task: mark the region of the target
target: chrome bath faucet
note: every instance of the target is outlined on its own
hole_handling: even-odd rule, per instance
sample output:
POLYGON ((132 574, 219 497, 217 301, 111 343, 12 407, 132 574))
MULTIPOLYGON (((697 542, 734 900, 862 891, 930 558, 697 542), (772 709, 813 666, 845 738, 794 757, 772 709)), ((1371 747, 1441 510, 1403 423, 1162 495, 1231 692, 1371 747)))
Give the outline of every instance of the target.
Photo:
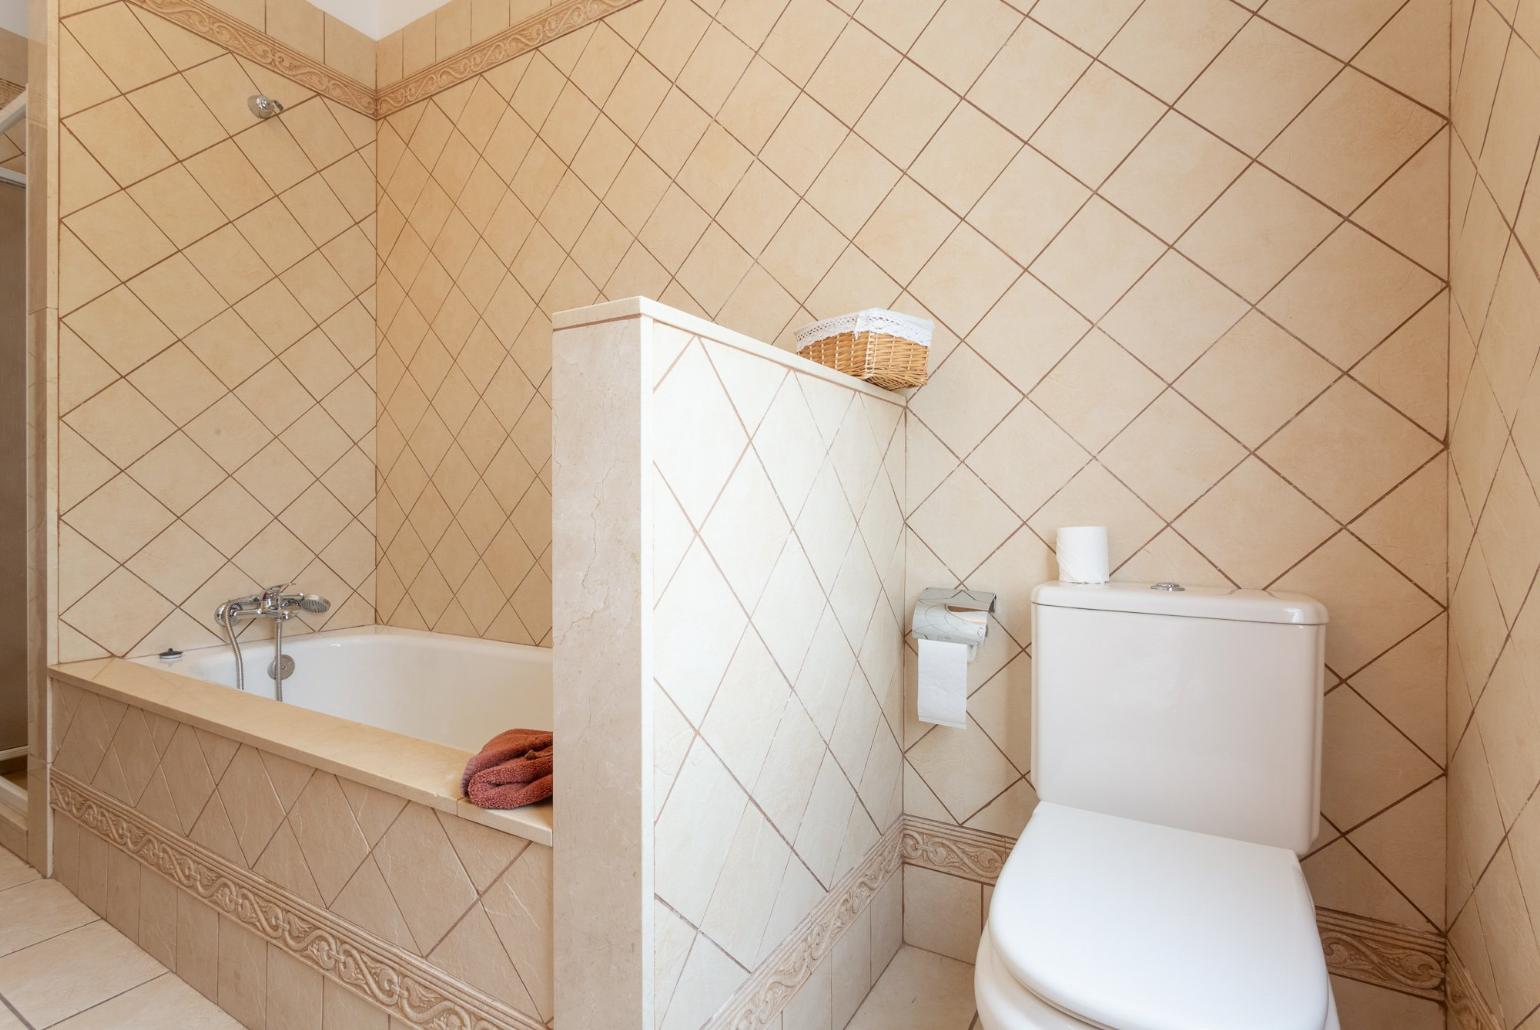
POLYGON ((318 594, 284 593, 291 584, 279 584, 264 588, 262 593, 228 600, 220 604, 214 612, 216 621, 223 627, 235 657, 236 689, 244 691, 244 664, 235 624, 239 619, 272 618, 275 628, 275 655, 268 671, 275 684, 276 700, 283 701, 283 680, 294 671, 293 659, 282 655, 283 624, 300 610, 314 614, 325 613, 330 607, 330 601, 318 594))

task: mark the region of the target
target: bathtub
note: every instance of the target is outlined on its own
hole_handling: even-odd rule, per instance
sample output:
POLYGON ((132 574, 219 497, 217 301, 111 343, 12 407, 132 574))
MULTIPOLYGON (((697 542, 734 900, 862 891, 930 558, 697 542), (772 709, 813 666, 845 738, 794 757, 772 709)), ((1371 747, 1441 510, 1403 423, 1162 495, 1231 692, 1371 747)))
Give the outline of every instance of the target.
MULTIPOLYGON (((549 729, 553 726, 551 649, 425 632, 375 626, 286 637, 283 652, 295 661, 294 672, 283 682, 285 703, 466 751, 476 751, 494 734, 510 727, 549 729)), ((171 663, 153 656, 134 660, 138 663, 231 688, 235 685, 235 659, 229 645, 190 650, 171 663)), ((275 652, 271 638, 242 644, 247 693, 273 699, 276 685, 266 672, 275 652)))

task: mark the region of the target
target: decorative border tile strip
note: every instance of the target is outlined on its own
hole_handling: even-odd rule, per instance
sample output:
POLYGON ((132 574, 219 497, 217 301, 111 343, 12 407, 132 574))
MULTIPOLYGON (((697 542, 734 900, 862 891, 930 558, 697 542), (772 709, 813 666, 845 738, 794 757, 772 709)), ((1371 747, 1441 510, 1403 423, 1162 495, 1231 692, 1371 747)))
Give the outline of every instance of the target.
POLYGON ((1317 919, 1328 970, 1334 974, 1440 1001, 1444 997, 1445 943, 1443 935, 1318 906, 1317 919))
POLYGON ((1475 984, 1457 952, 1451 948, 1448 953, 1446 969, 1446 1008, 1448 1015, 1449 1025, 1457 1030, 1503 1030, 1502 1022, 1493 1011, 1475 984))
POLYGON ((902 818, 868 852, 865 860, 844 878, 767 959, 707 1026, 712 1030, 752 1030, 773 1025, 783 1009, 831 951, 835 943, 856 920, 888 878, 900 869, 899 840, 903 824, 902 818))
POLYGON ((102 793, 55 769, 51 775, 51 805, 108 843, 172 880, 175 884, 317 970, 336 979, 410 1025, 435 1030, 543 1030, 544 1025, 451 978, 418 957, 377 940, 347 922, 317 908, 149 820, 102 793))
POLYGON ((388 115, 558 38, 630 5, 638 0, 563 0, 484 41, 461 51, 378 91, 375 109, 378 117, 388 115))
MULTIPOLYGON (((1433 1000, 1443 1000, 1445 948, 1444 936, 1432 931, 1416 929, 1318 906, 1317 919, 1328 972, 1433 1000)), ((1015 842, 1014 838, 911 816, 902 823, 901 848, 903 863, 987 884, 994 884, 1015 842)))
POLYGON ((634 0, 563 0, 482 42, 465 49, 391 85, 376 89, 340 72, 200 0, 130 0, 136 4, 228 50, 371 118, 386 116, 638 2, 634 0))
POLYGON ((1015 843, 1014 839, 991 833, 946 824, 910 815, 904 819, 901 841, 903 863, 993 885, 1015 843))
POLYGON ((131 0, 146 10, 170 21, 234 53, 370 117, 376 116, 376 93, 370 86, 350 77, 199 0, 131 0))

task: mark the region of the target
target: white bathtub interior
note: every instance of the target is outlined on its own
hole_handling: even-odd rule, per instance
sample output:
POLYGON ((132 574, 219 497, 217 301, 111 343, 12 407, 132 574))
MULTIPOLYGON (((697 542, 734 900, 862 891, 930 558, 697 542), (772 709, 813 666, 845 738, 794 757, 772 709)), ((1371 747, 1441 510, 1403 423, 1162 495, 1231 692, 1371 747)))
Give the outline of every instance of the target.
MULTIPOLYGON (((284 682, 284 703, 473 752, 498 732, 515 727, 549 730, 552 726, 551 649, 411 630, 376 626, 285 637, 283 652, 294 660, 294 671, 284 682)), ((172 663, 152 655, 135 661, 232 689, 235 682, 235 660, 228 644, 189 651, 172 663)), ((271 638, 242 645, 246 692, 274 699, 276 686, 267 671, 275 653, 271 638)))

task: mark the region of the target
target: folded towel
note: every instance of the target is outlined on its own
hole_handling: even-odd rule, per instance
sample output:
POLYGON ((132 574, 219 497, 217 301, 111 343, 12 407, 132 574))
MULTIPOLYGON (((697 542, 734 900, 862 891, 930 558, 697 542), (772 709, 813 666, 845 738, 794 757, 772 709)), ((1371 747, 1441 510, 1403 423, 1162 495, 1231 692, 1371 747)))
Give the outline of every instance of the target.
POLYGON ((462 788, 470 801, 480 807, 492 809, 516 808, 550 798, 552 792, 553 738, 550 732, 525 729, 512 729, 499 734, 491 740, 467 763, 462 780, 462 788))

